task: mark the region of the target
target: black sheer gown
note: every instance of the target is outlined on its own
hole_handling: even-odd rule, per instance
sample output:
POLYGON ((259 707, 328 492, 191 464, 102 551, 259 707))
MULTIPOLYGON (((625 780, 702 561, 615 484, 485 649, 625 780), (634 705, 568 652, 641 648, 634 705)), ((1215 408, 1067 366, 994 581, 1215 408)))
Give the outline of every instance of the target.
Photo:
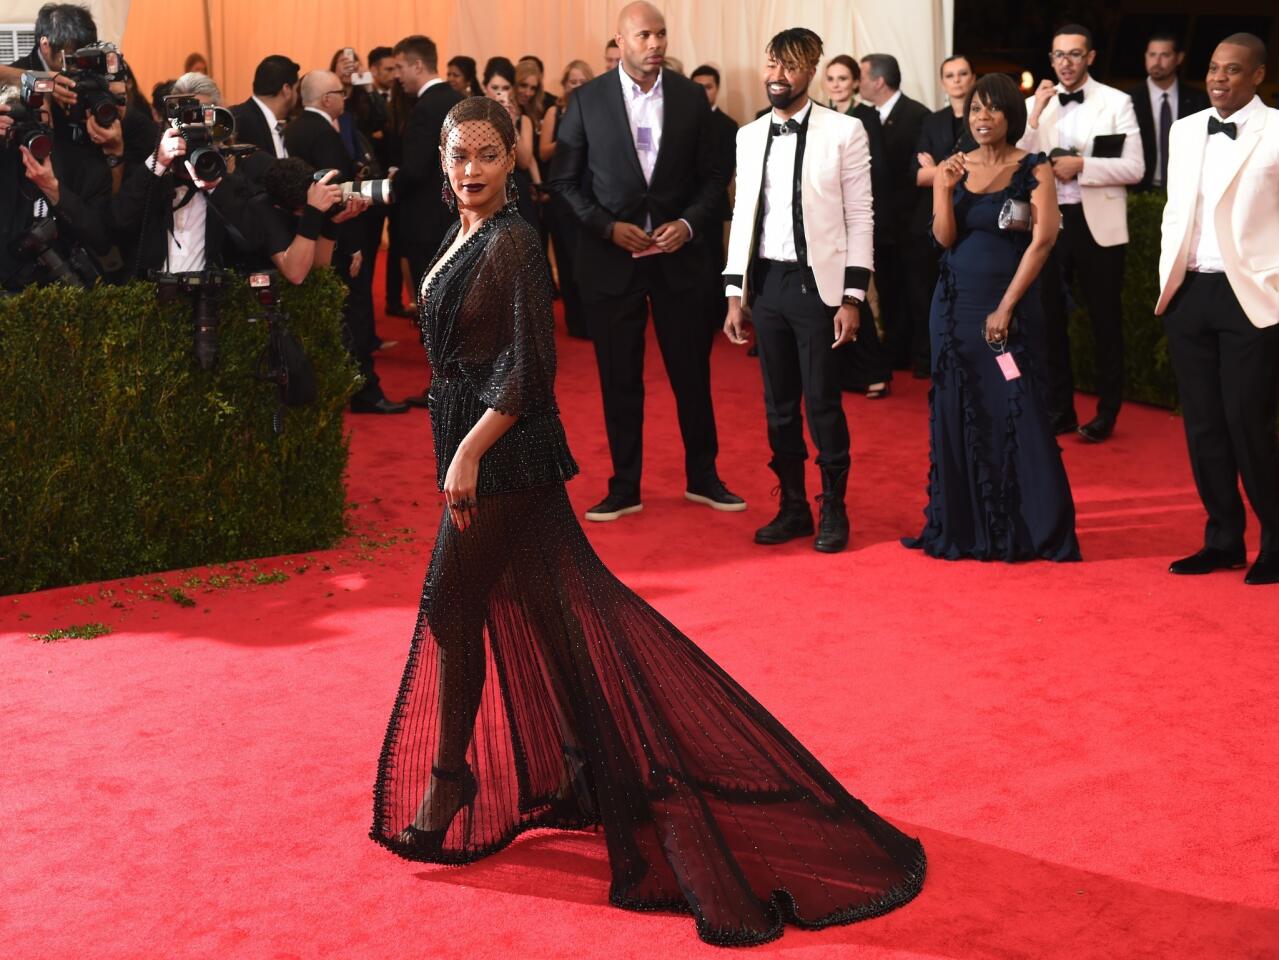
POLYGON ((612 871, 610 901, 621 908, 691 912, 702 940, 721 945, 753 945, 779 937, 786 922, 813 929, 879 915, 915 897, 926 873, 923 848, 852 797, 781 724, 668 621, 615 578, 593 552, 569 503, 564 484, 577 470, 566 443, 553 395, 555 363, 551 302, 539 237, 511 205, 481 226, 446 262, 422 291, 421 328, 435 376, 430 393, 439 478, 461 440, 488 407, 520 417, 481 460, 475 525, 461 533, 443 516, 425 583, 420 611, 379 763, 371 837, 404 858, 461 865, 499 850, 525 830, 603 828, 612 871), (406 831, 439 781, 431 768, 471 770, 477 787, 472 802, 459 810, 438 848, 423 851, 406 831))

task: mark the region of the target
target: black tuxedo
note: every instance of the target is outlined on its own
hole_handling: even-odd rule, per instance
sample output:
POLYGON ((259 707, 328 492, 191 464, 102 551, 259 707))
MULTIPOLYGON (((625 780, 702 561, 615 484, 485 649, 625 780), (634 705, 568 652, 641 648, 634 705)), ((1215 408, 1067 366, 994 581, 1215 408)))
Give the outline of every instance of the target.
POLYGON ((324 117, 311 110, 304 110, 288 123, 284 131, 284 140, 289 156, 304 159, 318 170, 332 168, 338 171, 337 181, 351 180, 353 172, 353 161, 337 129, 324 117))
POLYGON ((903 94, 882 123, 884 150, 887 172, 882 196, 876 196, 875 220, 882 229, 876 231, 875 271, 880 313, 890 362, 897 370, 921 365, 916 346, 918 322, 912 289, 927 268, 925 260, 932 256, 931 249, 911 232, 921 191, 915 184, 916 154, 923 123, 930 111, 922 104, 903 94))
POLYGON ((441 132, 444 120, 450 109, 464 98, 444 81, 433 85, 419 96, 409 115, 403 135, 401 165, 395 179, 402 245, 409 262, 416 289, 449 228, 457 218, 444 203, 441 196, 443 184, 439 153, 441 132))
POLYGON ((663 114, 659 149, 650 181, 646 184, 637 155, 620 70, 611 70, 577 89, 570 98, 559 131, 549 180, 550 190, 564 199, 581 225, 574 268, 597 353, 613 469, 609 493, 638 498, 642 464, 643 366, 645 331, 650 303, 657 337, 675 397, 686 456, 685 468, 690 490, 716 481, 717 440, 710 390, 709 354, 714 331, 704 320, 704 303, 705 243, 688 243, 674 253, 636 258, 609 240, 612 224, 624 221, 644 228, 682 219, 691 226, 695 239, 722 229, 722 206, 730 174, 718 152, 711 111, 701 86, 667 69, 661 72, 663 114))
MULTIPOLYGON (((1132 100, 1141 135, 1145 165, 1145 171, 1140 182, 1128 189, 1135 191, 1147 191, 1152 189, 1153 179, 1157 170, 1158 119, 1153 113, 1147 85, 1144 81, 1128 91, 1132 100)), ((1189 86, 1179 78, 1177 84, 1177 106, 1174 121, 1206 109, 1210 106, 1206 92, 1198 88, 1189 86)))

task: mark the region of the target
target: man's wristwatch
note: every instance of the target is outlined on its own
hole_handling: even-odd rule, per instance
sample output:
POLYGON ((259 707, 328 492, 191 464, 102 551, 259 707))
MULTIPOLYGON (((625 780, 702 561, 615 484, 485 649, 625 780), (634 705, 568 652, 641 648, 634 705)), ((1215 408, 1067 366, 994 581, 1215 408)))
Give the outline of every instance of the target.
POLYGON ((104 154, 105 160, 108 167, 113 169, 119 166, 124 162, 124 158, 122 155, 104 154))
POLYGON ((851 294, 844 294, 840 302, 844 305, 859 307, 863 301, 859 298, 851 294))

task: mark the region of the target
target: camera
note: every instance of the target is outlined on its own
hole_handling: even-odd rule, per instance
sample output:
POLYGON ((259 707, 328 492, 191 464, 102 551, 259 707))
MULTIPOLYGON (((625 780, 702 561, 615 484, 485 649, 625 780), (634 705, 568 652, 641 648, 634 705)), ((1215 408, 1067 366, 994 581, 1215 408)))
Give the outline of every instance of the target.
MULTIPOLYGON (((209 182, 220 179, 228 172, 226 157, 247 155, 257 149, 252 145, 230 145, 225 142, 233 135, 235 128, 234 116, 224 107, 204 106, 197 97, 188 95, 173 95, 164 98, 166 114, 170 126, 177 130, 186 144, 186 159, 198 180, 209 182)), ((176 166, 175 171, 179 176, 186 176, 186 164, 176 166)))
POLYGON ((203 271, 184 273, 169 273, 153 271, 151 277, 156 284, 158 300, 162 303, 173 303, 183 295, 190 297, 194 305, 193 327, 193 354, 201 369, 210 370, 216 365, 218 354, 218 328, 220 321, 220 308, 226 289, 235 277, 231 272, 209 267, 203 271))
POLYGON ((302 346, 286 326, 276 283, 278 275, 274 270, 249 274, 249 285, 263 309, 264 317, 252 320, 265 319, 268 325, 268 345, 257 358, 256 375, 260 381, 276 384, 277 389, 277 404, 272 422, 275 435, 283 433, 285 408, 304 406, 315 402, 318 394, 314 369, 302 346))
MULTIPOLYGON (((394 202, 393 181, 389 178, 365 180, 358 182, 350 181, 333 184, 342 190, 342 200, 340 205, 344 206, 347 200, 351 195, 356 194, 366 197, 375 205, 386 205, 394 202)), ((330 168, 316 171, 313 176, 313 180, 317 182, 334 171, 330 168)))
POLYGON ((101 269, 85 249, 79 246, 73 246, 68 257, 64 258, 58 248, 58 231, 56 221, 51 216, 36 221, 28 231, 15 239, 10 246, 11 253, 18 258, 33 261, 42 268, 50 283, 77 288, 89 288, 101 275, 101 269))
POLYGON ((63 73, 75 82, 76 103, 70 109, 69 118, 73 123, 83 125, 91 115, 100 126, 109 127, 119 120, 118 108, 126 103, 124 95, 111 93, 109 83, 124 81, 126 77, 124 61, 116 47, 108 42, 88 45, 65 55, 63 73))
POLYGON ((52 80, 48 78, 36 78, 29 74, 24 74, 22 84, 15 98, 5 100, 9 106, 8 116, 14 120, 4 139, 4 145, 13 147, 26 146, 38 162, 42 162, 51 155, 53 148, 53 128, 42 121, 42 112, 45 95, 52 91, 52 80))

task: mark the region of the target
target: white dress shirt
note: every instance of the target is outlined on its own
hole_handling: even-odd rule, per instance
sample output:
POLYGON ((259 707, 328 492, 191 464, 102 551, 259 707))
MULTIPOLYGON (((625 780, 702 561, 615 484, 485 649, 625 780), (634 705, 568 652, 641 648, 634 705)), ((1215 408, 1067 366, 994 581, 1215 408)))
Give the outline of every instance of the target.
POLYGON ((422 94, 426 92, 426 90, 437 84, 445 82, 444 80, 437 76, 426 82, 418 91, 417 96, 420 98, 422 94))
POLYGON ((282 133, 279 128, 280 122, 271 108, 254 94, 251 99, 258 107, 264 116, 273 141, 277 158, 284 158, 288 156, 282 133))
POLYGON ((340 128, 338 120, 323 110, 317 107, 309 106, 304 109, 322 117, 332 126, 334 130, 340 132, 340 128))
POLYGON ((637 157, 646 182, 650 183, 660 147, 664 115, 664 103, 662 77, 660 71, 655 83, 646 93, 620 64, 618 69, 637 157))
MULTIPOLYGON (((1058 144, 1062 149, 1076 149, 1080 156, 1084 155, 1087 145, 1080 138, 1087 133, 1077 130, 1077 119, 1083 104, 1072 102, 1064 105, 1060 105, 1057 124, 1058 144)), ((1056 180, 1058 205, 1080 204, 1082 200, 1081 189, 1077 177, 1068 181, 1056 180)), ((1096 95, 1095 89, 1097 82, 1089 75, 1084 84, 1078 89, 1084 91, 1085 102, 1090 95, 1096 95)), ((1060 83, 1057 87, 1058 93, 1066 92, 1060 83)))
POLYGON ((901 90, 898 90, 883 104, 875 108, 879 116, 881 123, 885 122, 890 113, 902 96, 901 90))
POLYGON ((1179 84, 1175 77, 1171 86, 1165 91, 1158 87, 1148 76, 1146 82, 1151 104, 1155 145, 1155 162, 1152 174, 1152 183, 1159 186, 1163 185, 1160 173, 1162 166, 1162 151, 1159 137, 1161 113, 1165 95, 1170 108, 1172 123, 1178 121, 1179 84))
MULTIPOLYGON (((1223 133, 1207 136, 1201 170, 1199 195, 1197 200, 1187 263, 1187 270, 1203 273, 1221 273, 1225 271, 1214 218, 1212 214, 1229 184, 1226 172, 1238 169, 1236 165, 1229 162, 1231 154, 1245 147, 1240 138, 1249 119, 1260 109, 1266 109, 1259 97, 1255 96, 1252 101, 1223 121, 1236 124, 1238 136, 1233 141, 1223 133)), ((1212 109, 1210 116, 1222 121, 1217 109, 1212 109)))
MULTIPOLYGON (((168 237, 168 252, 165 269, 169 273, 195 272, 205 268, 205 237, 208 197, 201 191, 196 191, 195 197, 173 212, 173 228, 168 237)), ((178 186, 174 198, 175 206, 183 200, 192 186, 178 186)))

